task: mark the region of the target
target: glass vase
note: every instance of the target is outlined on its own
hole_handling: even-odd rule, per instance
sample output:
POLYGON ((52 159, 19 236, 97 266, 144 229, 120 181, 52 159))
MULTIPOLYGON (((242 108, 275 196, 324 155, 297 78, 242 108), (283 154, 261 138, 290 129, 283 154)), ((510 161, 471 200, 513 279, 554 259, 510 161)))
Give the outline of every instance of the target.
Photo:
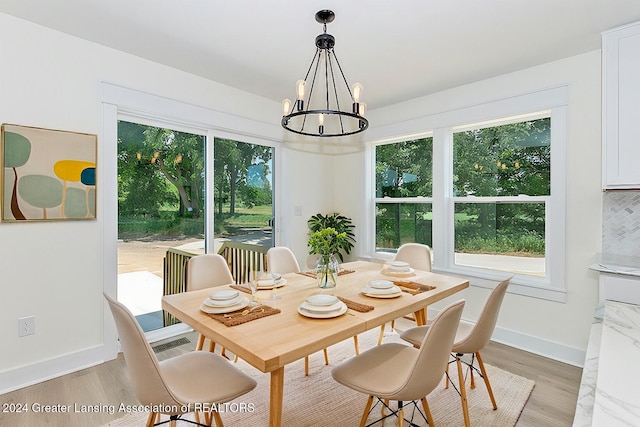
POLYGON ((336 257, 332 254, 330 255, 324 255, 319 257, 316 266, 316 273, 318 282, 318 286, 322 289, 334 288, 337 284, 337 280, 339 267, 339 263, 336 257))

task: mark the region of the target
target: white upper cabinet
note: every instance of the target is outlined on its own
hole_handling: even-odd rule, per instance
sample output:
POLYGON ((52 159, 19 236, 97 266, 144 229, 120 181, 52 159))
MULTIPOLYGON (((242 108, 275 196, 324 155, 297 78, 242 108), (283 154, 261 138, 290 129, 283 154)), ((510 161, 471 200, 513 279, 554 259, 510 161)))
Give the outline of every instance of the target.
POLYGON ((603 32, 602 54, 603 72, 602 78, 603 98, 602 116, 603 146, 603 188, 608 189, 621 189, 640 188, 640 22, 603 32))

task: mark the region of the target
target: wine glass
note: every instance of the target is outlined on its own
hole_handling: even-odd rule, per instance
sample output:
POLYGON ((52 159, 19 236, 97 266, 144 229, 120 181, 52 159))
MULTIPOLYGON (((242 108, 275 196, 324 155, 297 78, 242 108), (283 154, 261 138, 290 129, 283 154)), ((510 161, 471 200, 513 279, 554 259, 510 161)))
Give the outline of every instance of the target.
POLYGON ((256 296, 258 288, 258 275, 256 271, 253 271, 249 278, 248 283, 252 296, 252 304, 257 305, 258 303, 257 296, 256 296))
POLYGON ((278 296, 277 290, 279 283, 277 283, 281 280, 282 276, 282 275, 278 273, 273 272, 269 274, 271 275, 270 276, 273 280, 273 284, 271 300, 278 300, 282 298, 279 294, 278 296))

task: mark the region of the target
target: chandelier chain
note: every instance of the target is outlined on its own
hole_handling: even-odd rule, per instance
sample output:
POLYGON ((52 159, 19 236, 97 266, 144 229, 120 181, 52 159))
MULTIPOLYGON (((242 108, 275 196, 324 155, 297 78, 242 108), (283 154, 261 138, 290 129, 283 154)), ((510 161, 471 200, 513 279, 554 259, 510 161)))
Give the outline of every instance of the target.
MULTIPOLYGON (((337 91, 335 80, 335 76, 332 63, 329 60, 329 66, 331 69, 331 76, 333 84, 334 94, 336 101, 337 110, 340 110, 340 103, 337 91)), ((340 124, 341 132, 345 133, 344 132, 344 125, 342 116, 338 116, 340 124)), ((329 109, 329 91, 327 88, 327 109, 329 109)), ((331 50, 330 54, 333 54, 333 58, 338 62, 335 53, 331 50)), ((348 82, 347 84, 347 90, 348 88, 348 82)), ((350 89, 349 91, 351 96, 350 89)))

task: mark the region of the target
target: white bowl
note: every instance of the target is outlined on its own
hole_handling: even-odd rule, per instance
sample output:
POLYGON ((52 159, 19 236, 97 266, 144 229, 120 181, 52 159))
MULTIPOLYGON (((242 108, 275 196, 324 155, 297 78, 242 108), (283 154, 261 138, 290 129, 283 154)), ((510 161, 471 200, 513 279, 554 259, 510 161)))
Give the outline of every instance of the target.
POLYGON ((394 286, 394 285, 391 281, 385 280, 373 280, 368 283, 369 288, 380 289, 388 289, 394 286))
POLYGON ((400 261, 394 261, 390 263, 389 264, 389 268, 396 271, 407 271, 410 269, 410 265, 406 262, 400 261))
POLYGON ((235 297, 230 299, 224 300, 215 300, 208 298, 203 302, 203 304, 211 307, 227 307, 239 304, 243 300, 243 296, 239 295, 235 297))
POLYGON ((235 298, 240 294, 237 290, 227 289, 225 290, 221 290, 212 292, 208 297, 212 300, 222 301, 229 300, 235 298))
POLYGON ((326 306, 330 305, 335 304, 339 301, 338 298, 332 295, 320 294, 316 294, 310 296, 306 298, 306 302, 311 305, 320 306, 326 306))

